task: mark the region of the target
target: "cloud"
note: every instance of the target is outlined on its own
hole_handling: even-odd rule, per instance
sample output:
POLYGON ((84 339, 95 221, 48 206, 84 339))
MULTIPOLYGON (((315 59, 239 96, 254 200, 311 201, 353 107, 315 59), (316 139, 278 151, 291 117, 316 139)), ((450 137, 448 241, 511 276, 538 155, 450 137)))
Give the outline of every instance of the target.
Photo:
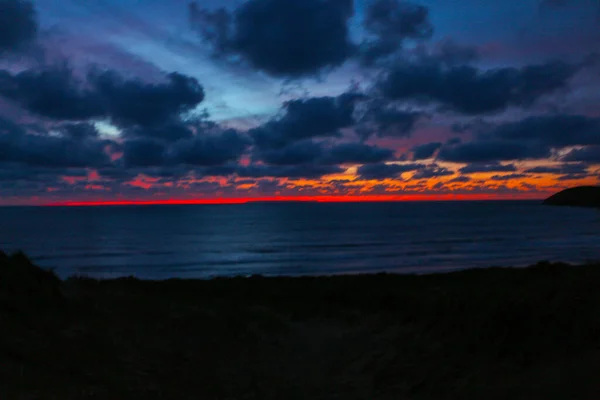
POLYGON ((450 176, 455 174, 455 172, 443 167, 441 167, 435 164, 427 165, 420 169, 413 175, 412 179, 428 179, 446 176, 450 176))
MULTIPOLYGON (((438 159, 446 161, 461 163, 491 163, 503 161, 547 158, 551 156, 555 150, 576 146, 600 145, 600 119, 576 115, 566 115, 558 114, 530 117, 519 121, 481 127, 472 141, 453 145, 447 144, 443 146, 438 154, 438 159)), ((576 153, 572 152, 573 156, 565 159, 565 161, 584 161, 574 157, 576 153)))
POLYGON ((80 139, 80 140, 96 138, 99 136, 99 132, 94 125, 87 123, 76 123, 72 124, 65 124, 59 127, 64 135, 74 139, 80 139))
POLYGON ((257 146, 262 149, 269 148, 280 148, 294 142, 306 139, 321 137, 334 137, 340 135, 339 130, 355 125, 354 112, 356 99, 355 95, 346 94, 336 97, 318 97, 306 99, 293 100, 286 103, 283 108, 284 116, 276 118, 263 125, 249 131, 257 146))
POLYGON ((460 169, 459 172, 463 174, 485 173, 498 172, 514 172, 518 169, 512 164, 507 164, 505 165, 497 163, 476 163, 474 164, 470 164, 460 169))
POLYGON ((459 44, 452 40, 448 39, 440 42, 434 52, 429 59, 436 60, 446 66, 451 67, 470 63, 479 59, 480 55, 478 49, 474 47, 459 44))
POLYGON ((37 16, 32 2, 24 0, 1 0, 0 5, 0 55, 6 51, 14 51, 20 49, 34 40, 37 34, 38 30, 37 16))
POLYGON ((4 163, 6 164, 0 164, 0 182, 11 184, 16 184, 26 182, 34 183, 45 184, 52 183, 62 179, 63 176, 85 178, 88 174, 88 170, 81 168, 56 168, 34 167, 18 164, 4 163))
POLYGON ((453 146, 443 146, 437 156, 438 160, 460 163, 486 163, 503 161, 546 158, 550 156, 550 152, 549 148, 524 143, 494 140, 480 141, 470 142, 453 146))
POLYGON ((202 8, 196 3, 190 4, 190 14, 192 25, 199 33, 203 40, 211 46, 215 55, 221 57, 237 58, 257 69, 277 77, 296 78, 315 75, 325 69, 338 67, 351 57, 356 48, 351 40, 348 23, 353 14, 353 0, 253 0, 242 4, 231 13, 223 9, 211 11, 202 8))
POLYGON ((163 142, 153 139, 144 138, 142 139, 137 139, 129 140, 124 143, 123 156, 123 161, 126 168, 158 166, 163 165, 165 162, 167 148, 163 142))
POLYGON ((525 174, 509 174, 507 175, 495 175, 490 178, 490 180, 495 181, 506 181, 513 180, 518 179, 516 180, 523 179, 529 177, 529 175, 525 174))
POLYGON ((133 168, 127 169, 122 168, 118 168, 114 166, 109 166, 111 167, 98 168, 97 171, 100 177, 110 180, 126 181, 134 178, 140 173, 137 171, 133 168))
POLYGON ((29 133, 20 128, 3 123, 0 129, 0 163, 16 163, 26 166, 56 168, 75 168, 107 166, 111 163, 109 156, 105 151, 105 142, 94 138, 74 138, 67 135, 54 136, 29 133))
POLYGON ((357 172, 362 179, 369 180, 373 180, 394 179, 403 173, 415 171, 422 169, 424 166, 420 164, 391 164, 380 163, 376 164, 365 165, 359 168, 357 172))
POLYGON ((250 139, 233 129, 229 129, 221 133, 211 133, 196 136, 190 139, 186 139, 176 142, 169 150, 169 156, 170 161, 176 164, 182 164, 194 166, 219 166, 232 161, 237 161, 247 149, 250 144, 250 139))
POLYGON ((443 144, 439 142, 433 142, 413 147, 410 152, 413 152, 413 160, 422 160, 432 158, 437 150, 441 148, 443 144))
POLYGON ((565 161, 573 161, 589 163, 594 164, 600 164, 600 146, 590 146, 581 149, 577 149, 573 150, 564 156, 563 159, 565 161))
POLYGON ((266 149, 261 151, 257 151, 255 155, 255 159, 260 160, 268 164, 280 166, 305 164, 314 162, 318 159, 322 157, 325 151, 322 144, 309 140, 305 140, 299 142, 293 143, 279 149, 266 149))
POLYGON ((193 109, 203 101, 205 96, 203 88, 196 79, 179 73, 171 73, 166 76, 166 82, 155 84, 147 83, 137 80, 126 80, 114 71, 104 71, 90 74, 90 80, 94 87, 105 103, 107 111, 113 122, 122 126, 136 125, 146 127, 168 122, 184 113, 193 109))
POLYGON ((430 37, 434 31, 429 20, 429 11, 427 7, 406 1, 398 0, 376 0, 370 4, 367 10, 364 22, 365 29, 370 33, 382 38, 392 38, 397 40, 401 40, 407 38, 423 38, 430 37))
POLYGON ((471 181, 473 179, 467 176, 459 176, 457 177, 452 179, 447 182, 448 183, 467 183, 471 181))
POLYGON ((552 115, 548 116, 539 116, 527 118, 517 122, 502 124, 493 129, 489 134, 496 138, 519 141, 534 141, 544 145, 559 148, 576 145, 600 145, 600 119, 577 115, 552 115))
POLYGON ((545 95, 566 87, 569 80, 577 71, 579 67, 558 61, 518 68, 508 68, 481 70, 471 66, 445 68, 441 61, 433 62, 414 63, 400 62, 391 67, 385 77, 376 84, 383 96, 391 100, 413 100, 418 102, 440 104, 443 108, 460 113, 473 115, 500 112, 511 106, 527 107, 545 95))
POLYGON ((324 162, 328 164, 366 164, 379 163, 384 161, 388 161, 394 158, 394 150, 368 145, 361 143, 344 143, 332 147, 324 157, 324 162))
POLYGON ((136 126, 122 130, 122 136, 129 138, 149 138, 168 141, 177 141, 183 139, 188 139, 194 136, 193 128, 195 124, 191 122, 189 123, 184 123, 180 121, 174 120, 159 125, 144 127, 136 126))
POLYGON ((525 173, 552 174, 583 174, 587 173, 588 166, 584 164, 578 164, 566 163, 559 166, 541 166, 532 168, 525 170, 525 173))
POLYGON ((330 165, 318 165, 308 164, 306 165, 282 166, 252 165, 239 167, 237 171, 237 176, 244 178, 264 178, 268 177, 275 178, 283 178, 298 179, 302 178, 309 179, 318 179, 324 176, 344 172, 344 170, 338 166, 330 165))
POLYGON ((165 82, 156 84, 143 82, 139 80, 126 80, 114 71, 93 72, 83 81, 76 78, 74 72, 65 66, 33 70, 29 70, 13 75, 5 71, 0 71, 0 94, 14 101, 27 110, 41 116, 58 120, 85 120, 101 118, 108 118, 115 124, 126 127, 131 126, 151 127, 178 119, 180 114, 196 107, 204 98, 204 90, 196 79, 177 73, 168 74, 165 82))
POLYGON ((361 62, 366 65, 371 65, 401 49, 404 41, 408 39, 425 39, 431 37, 433 33, 433 27, 429 19, 429 11, 427 7, 402 0, 375 0, 367 8, 363 24, 364 30, 374 38, 363 43, 360 50, 361 62))
POLYGON ((370 129, 367 127, 362 128, 362 137, 367 138, 374 133, 379 137, 407 137, 411 135, 420 120, 425 117, 424 113, 398 109, 392 106, 381 104, 381 102, 373 102, 369 107, 365 115, 361 120, 362 124, 369 124, 374 126, 370 129))
POLYGON ((59 120, 85 120, 102 117, 106 115, 105 107, 100 96, 89 88, 84 88, 82 82, 75 78, 72 70, 63 66, 37 70, 29 70, 13 75, 5 71, 0 71, 0 94, 14 101, 27 110, 41 116, 59 120))
POLYGON ((270 165, 283 166, 308 164, 321 165, 366 164, 373 163, 377 163, 390 160, 394 158, 394 150, 369 145, 362 143, 344 143, 327 146, 323 143, 305 140, 300 142, 294 143, 280 149, 269 149, 257 152, 254 156, 255 159, 270 165))

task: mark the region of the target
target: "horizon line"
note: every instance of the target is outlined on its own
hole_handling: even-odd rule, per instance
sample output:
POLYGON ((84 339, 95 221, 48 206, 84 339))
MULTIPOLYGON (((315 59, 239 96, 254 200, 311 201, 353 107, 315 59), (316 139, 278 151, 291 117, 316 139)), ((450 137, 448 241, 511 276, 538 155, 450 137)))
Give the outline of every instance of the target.
POLYGON ((538 196, 512 197, 508 196, 480 195, 420 195, 388 196, 384 195, 366 196, 286 196, 264 197, 196 199, 172 199, 150 200, 117 200, 63 201, 39 204, 8 204, 4 206, 61 207, 99 207, 122 206, 144 206, 167 205, 237 205, 257 203, 374 203, 409 202, 443 202, 496 201, 541 201, 545 199, 538 196))

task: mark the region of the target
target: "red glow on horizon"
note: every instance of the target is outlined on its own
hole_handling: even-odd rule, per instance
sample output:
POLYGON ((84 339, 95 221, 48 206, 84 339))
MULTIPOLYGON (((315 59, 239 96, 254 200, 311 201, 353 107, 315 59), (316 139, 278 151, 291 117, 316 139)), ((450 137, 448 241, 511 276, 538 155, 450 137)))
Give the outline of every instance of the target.
POLYGON ((192 199, 139 200, 125 200, 113 201, 109 200, 105 201, 101 200, 89 201, 68 201, 44 204, 44 206, 82 207, 89 206, 125 206, 148 205, 223 205, 244 204, 260 202, 276 203, 277 202, 308 202, 331 203, 362 202, 407 202, 430 201, 482 201, 505 200, 541 200, 540 194, 532 194, 528 196, 499 196, 496 194, 446 194, 436 195, 414 194, 412 195, 378 195, 356 196, 276 196, 270 197, 236 198, 192 199))

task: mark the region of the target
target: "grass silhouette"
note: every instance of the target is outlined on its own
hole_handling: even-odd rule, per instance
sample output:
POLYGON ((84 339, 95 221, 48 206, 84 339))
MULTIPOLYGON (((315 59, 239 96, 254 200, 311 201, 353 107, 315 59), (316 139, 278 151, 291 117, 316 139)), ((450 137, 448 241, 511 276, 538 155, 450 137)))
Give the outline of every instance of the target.
POLYGON ((23 254, 0 255, 0 398, 9 399, 323 399, 592 399, 600 393, 600 265, 573 266, 545 263, 522 269, 494 268, 424 276, 377 275, 293 278, 242 278, 199 280, 138 281, 132 278, 102 281, 78 277, 64 281, 32 264, 23 254))

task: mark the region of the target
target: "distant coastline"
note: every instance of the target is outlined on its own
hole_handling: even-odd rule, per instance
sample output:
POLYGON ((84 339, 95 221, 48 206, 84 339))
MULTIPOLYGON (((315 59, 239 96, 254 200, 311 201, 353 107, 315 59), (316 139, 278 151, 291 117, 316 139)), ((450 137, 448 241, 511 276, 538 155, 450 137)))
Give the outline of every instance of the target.
POLYGON ((547 205, 558 206, 587 207, 590 208, 600 208, 600 186, 582 186, 564 190, 544 200, 543 204, 547 205))

